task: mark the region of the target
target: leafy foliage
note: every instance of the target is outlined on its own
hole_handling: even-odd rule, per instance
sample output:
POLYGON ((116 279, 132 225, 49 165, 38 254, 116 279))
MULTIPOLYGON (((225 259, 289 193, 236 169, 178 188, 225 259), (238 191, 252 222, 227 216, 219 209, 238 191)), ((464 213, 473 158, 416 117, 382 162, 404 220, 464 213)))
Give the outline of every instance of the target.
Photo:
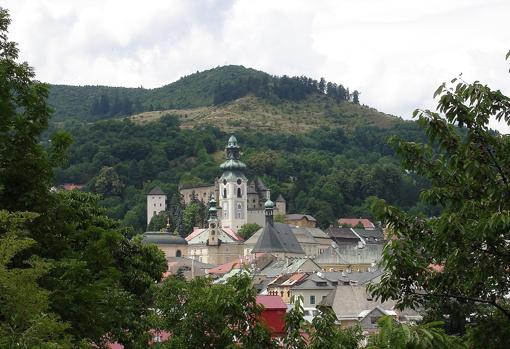
POLYGON ((250 276, 243 274, 233 277, 224 285, 216 285, 206 278, 196 278, 188 282, 181 278, 172 277, 167 279, 158 291, 156 303, 160 313, 159 329, 168 331, 171 335, 169 341, 164 343, 161 347, 168 348, 234 348, 238 347, 247 348, 275 348, 268 331, 258 319, 262 309, 256 302, 256 291, 252 288, 250 276))
POLYGON ((367 349, 438 349, 465 348, 458 338, 449 336, 445 334, 440 322, 434 322, 418 325, 397 324, 393 318, 386 316, 378 320, 379 332, 369 337, 367 349))
MULTIPOLYGON (((398 299, 401 305, 439 307, 452 300, 472 307, 467 311, 476 316, 480 309, 477 305, 491 306, 487 309, 494 316, 500 312, 509 323, 510 317, 505 300, 510 286, 508 275, 510 264, 508 243, 510 228, 509 184, 510 164, 510 138, 489 130, 489 120, 493 117, 508 124, 510 117, 510 99, 498 91, 494 91, 479 82, 469 83, 454 78, 451 86, 441 85, 434 95, 439 97, 438 109, 441 115, 427 110, 414 112, 420 125, 424 127, 429 139, 430 145, 412 143, 393 138, 392 142, 401 157, 405 169, 426 177, 431 181, 431 188, 422 192, 422 196, 428 203, 442 206, 441 214, 425 219, 403 212, 395 207, 379 203, 376 207, 382 219, 389 225, 393 241, 384 251, 383 264, 386 270, 379 285, 372 285, 373 292, 384 299, 391 297, 398 299)), ((501 331, 500 336, 507 336, 501 331)))
POLYGON ((35 218, 37 214, 23 213, 9 213, 4 210, 0 210, 0 348, 32 348, 36 347, 53 348, 71 348, 70 336, 64 334, 69 325, 61 321, 56 314, 50 311, 48 296, 48 292, 40 287, 38 283, 42 276, 48 272, 50 264, 40 259, 34 257, 24 263, 23 267, 15 268, 10 267, 11 263, 34 244, 34 240, 24 237, 27 223, 35 218))
MULTIPOLYGON (((413 174, 407 174, 400 170, 393 151, 385 142, 389 135, 396 133, 409 140, 425 139, 415 125, 404 123, 389 129, 370 127, 360 127, 348 133, 340 129, 321 128, 304 134, 278 134, 243 131, 236 134, 243 147, 243 160, 248 164, 247 173, 249 178, 260 176, 276 197, 280 193, 286 198, 288 211, 310 214, 318 220, 321 226, 327 226, 341 216, 371 216, 369 208, 369 198, 375 195, 401 207, 410 209, 415 207, 419 199, 419 189, 427 186, 427 182, 413 174)), ((166 116, 156 122, 140 125, 127 121, 106 121, 68 129, 75 141, 70 150, 69 168, 57 171, 58 183, 89 183, 88 187, 92 187, 104 166, 113 168, 123 186, 123 190, 116 195, 107 194, 101 202, 111 217, 123 219, 125 225, 132 225, 139 232, 146 228, 145 195, 155 186, 161 186, 171 199, 177 194, 178 184, 199 184, 212 182, 220 173, 219 164, 228 134, 213 127, 182 129, 176 117, 166 116)), ((188 221, 184 234, 189 234, 194 224, 188 221)))
POLYGON ((238 231, 237 232, 242 238, 246 240, 250 238, 257 231, 262 228, 262 227, 255 223, 248 223, 243 225, 242 225, 238 231))

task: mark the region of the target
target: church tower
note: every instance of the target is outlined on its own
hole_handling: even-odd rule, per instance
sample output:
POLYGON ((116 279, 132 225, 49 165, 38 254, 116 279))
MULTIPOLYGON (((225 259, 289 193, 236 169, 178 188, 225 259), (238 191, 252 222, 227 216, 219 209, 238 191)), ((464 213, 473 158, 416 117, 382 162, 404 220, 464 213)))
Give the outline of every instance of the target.
POLYGON ((208 227, 209 233, 207 239, 207 245, 211 246, 215 246, 219 245, 218 235, 219 235, 218 221, 216 205, 216 200, 212 194, 209 204, 209 210, 208 227))
POLYGON ((240 148, 235 137, 232 134, 225 149, 226 153, 226 161, 222 163, 220 167, 223 171, 223 173, 219 180, 219 200, 222 213, 221 222, 223 228, 230 228, 236 231, 243 225, 247 223, 247 180, 242 171, 246 169, 246 165, 240 161, 240 148))

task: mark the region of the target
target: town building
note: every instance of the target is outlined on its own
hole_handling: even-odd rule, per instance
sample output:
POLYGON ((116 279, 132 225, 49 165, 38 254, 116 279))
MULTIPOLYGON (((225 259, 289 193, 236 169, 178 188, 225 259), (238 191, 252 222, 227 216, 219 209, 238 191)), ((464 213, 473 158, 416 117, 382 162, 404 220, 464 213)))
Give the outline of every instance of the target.
POLYGON ((301 227, 315 228, 317 223, 316 219, 312 216, 304 214, 287 214, 285 218, 285 222, 290 225, 301 227))
POLYGON ((154 187, 147 195, 147 226, 148 226, 153 217, 161 212, 166 211, 166 201, 167 197, 160 187, 154 187))
POLYGON ((341 218, 337 220, 340 227, 346 227, 355 228, 357 227, 367 229, 374 229, 376 228, 374 224, 368 219, 364 218, 341 218))
POLYGON ((197 229, 185 238, 188 244, 187 256, 204 263, 215 264, 215 265, 222 264, 239 259, 243 252, 243 239, 230 228, 223 228, 217 215, 216 201, 212 195, 209 205, 209 209, 208 228, 204 229, 197 229))
MULTIPOLYGON (((314 258, 322 253, 332 245, 333 241, 325 232, 318 228, 304 227, 299 227, 290 224, 274 223, 272 229, 274 230, 281 231, 278 235, 281 239, 285 239, 286 235, 282 231, 289 231, 296 240, 303 251, 305 257, 314 258)), ((270 229, 264 226, 252 235, 244 244, 244 256, 253 253, 254 248, 264 231, 265 230, 270 229)), ((267 242, 277 243, 275 241, 268 239, 267 242)))

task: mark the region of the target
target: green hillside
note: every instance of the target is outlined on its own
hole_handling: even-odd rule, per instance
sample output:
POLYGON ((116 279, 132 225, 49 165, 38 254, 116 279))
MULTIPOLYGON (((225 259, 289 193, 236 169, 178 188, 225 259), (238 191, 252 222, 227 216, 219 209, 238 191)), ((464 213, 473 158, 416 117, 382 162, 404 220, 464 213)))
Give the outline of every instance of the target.
MULTIPOLYGON (((146 113, 141 118, 150 118, 170 112, 179 115, 192 114, 194 121, 199 114, 200 124, 210 119, 214 120, 220 114, 237 113, 252 121, 254 114, 257 118, 256 123, 251 126, 267 129, 274 125, 271 118, 279 125, 278 119, 284 119, 303 124, 306 129, 320 122, 330 125, 335 125, 341 117, 352 118, 358 116, 369 118, 376 114, 373 110, 357 106, 353 108, 350 104, 359 104, 357 91, 350 92, 347 87, 322 79, 318 81, 307 77, 272 76, 263 72, 239 66, 223 66, 182 77, 177 81, 159 88, 152 89, 96 86, 77 86, 51 85, 49 100, 55 111, 52 122, 59 123, 68 120, 87 122, 146 113), (254 95, 258 100, 242 98, 254 95), (241 103, 228 104, 241 98, 241 103), (203 117, 204 112, 212 117, 203 117), (162 113, 151 113, 159 110, 162 113)), ((232 117, 227 117, 221 126, 227 129, 235 125, 225 123, 232 117)), ((185 127, 194 125, 193 123, 183 122, 185 127)))
POLYGON ((77 119, 85 121, 90 121, 118 116, 114 115, 103 117, 96 116, 91 113, 94 101, 100 99, 102 95, 106 95, 113 105, 116 98, 121 99, 126 98, 132 103, 133 112, 139 112, 153 110, 192 108, 212 105, 214 100, 214 91, 221 82, 230 81, 237 81, 254 77, 261 78, 265 76, 270 77, 266 73, 238 66, 224 66, 189 75, 181 78, 177 81, 162 87, 152 89, 98 86, 85 86, 51 85, 49 98, 49 102, 55 110, 53 121, 62 121, 68 119, 77 119))
POLYGON ((182 127, 189 128, 205 125, 213 125, 227 132, 235 132, 241 130, 257 130, 269 132, 279 132, 288 133, 305 132, 320 127, 338 127, 349 129, 364 125, 385 128, 395 125, 400 119, 377 111, 371 108, 347 102, 337 103, 326 96, 312 95, 301 101, 283 101, 279 103, 272 103, 262 98, 250 95, 222 105, 185 109, 172 109, 160 111, 150 111, 134 115, 128 118, 136 124, 144 124, 155 121, 165 115, 173 115, 179 118, 182 127))

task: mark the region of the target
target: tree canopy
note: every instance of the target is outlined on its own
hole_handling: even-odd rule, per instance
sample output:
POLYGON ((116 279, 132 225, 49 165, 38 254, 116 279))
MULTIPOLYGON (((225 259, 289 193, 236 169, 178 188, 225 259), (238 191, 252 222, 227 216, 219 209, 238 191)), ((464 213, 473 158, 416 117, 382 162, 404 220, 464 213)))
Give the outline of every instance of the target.
MULTIPOLYGON (((442 84, 434 94, 439 98, 438 113, 427 110, 416 110, 415 115, 429 138, 429 144, 418 144, 393 138, 391 142, 401 157, 404 169, 425 177, 431 182, 431 188, 423 191, 421 196, 427 203, 441 207, 441 212, 434 216, 417 216, 380 202, 376 206, 379 215, 387 225, 392 242, 385 250, 382 263, 386 270, 379 285, 371 286, 374 293, 383 298, 396 298, 402 306, 423 306, 431 308, 454 302, 453 310, 468 306, 462 318, 470 317, 474 323, 482 323, 495 316, 510 323, 510 315, 506 299, 510 285, 508 270, 510 269, 510 200, 510 157, 510 138, 490 129, 488 124, 492 118, 509 125, 510 117, 510 99, 499 91, 495 91, 480 82, 467 83, 461 79, 455 79, 449 84, 442 84)), ((443 312, 444 320, 448 320, 449 314, 443 312)), ((481 338, 477 347, 483 345, 481 338)), ((503 331, 496 336, 505 336, 503 331)))

